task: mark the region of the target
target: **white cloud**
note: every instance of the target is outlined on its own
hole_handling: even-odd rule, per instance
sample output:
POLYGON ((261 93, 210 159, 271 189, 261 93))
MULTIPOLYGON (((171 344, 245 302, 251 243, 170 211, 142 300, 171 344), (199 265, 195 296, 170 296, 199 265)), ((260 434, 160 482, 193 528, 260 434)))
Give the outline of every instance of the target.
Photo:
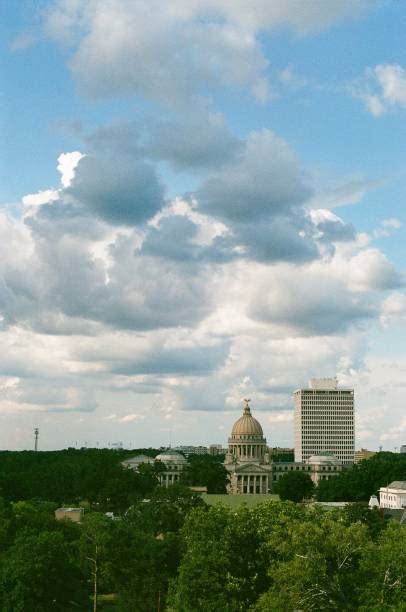
POLYGON ((389 289, 393 289, 401 285, 403 281, 401 276, 383 253, 377 249, 369 248, 361 251, 348 261, 348 286, 355 291, 372 291, 389 289))
POLYGON ((268 422, 271 423, 278 423, 293 422, 293 412, 291 411, 287 411, 285 412, 275 412, 268 416, 268 422))
POLYGON ((142 420, 146 417, 143 415, 138 414, 134 413, 130 413, 132 414, 128 414, 118 419, 118 420, 120 423, 124 423, 131 422, 139 420, 142 420))
POLYGON ((317 208, 332 209, 341 206, 351 205, 360 203, 368 192, 378 186, 378 181, 370 180, 360 176, 354 176, 341 181, 339 184, 331 187, 319 188, 307 205, 311 208, 317 208))
POLYGON ((406 69, 398 64, 379 64, 372 68, 367 69, 364 76, 355 83, 352 88, 353 94, 364 102, 367 109, 373 116, 378 117, 393 109, 399 108, 406 109, 406 69))
POLYGON ((382 305, 381 316, 381 320, 384 326, 387 326, 391 324, 399 324, 406 323, 406 295, 399 292, 394 292, 387 297, 384 301, 382 305))
POLYGON ((35 206, 39 206, 45 204, 51 203, 59 199, 59 194, 58 190, 51 189, 47 189, 38 192, 34 194, 28 194, 23 196, 22 200, 23 204, 27 207, 35 206))
POLYGON ((394 232, 402 227, 401 221, 395 218, 387 218, 389 219, 384 219, 381 223, 380 227, 373 231, 373 238, 378 238, 391 236, 394 232))
POLYGON ((294 0, 257 0, 248 3, 241 0, 180 0, 175 3, 163 3, 158 0, 89 0, 85 3, 69 0, 58 0, 53 3, 46 13, 46 32, 56 40, 70 44, 75 49, 70 64, 74 75, 87 93, 96 97, 135 94, 169 103, 178 103, 188 95, 197 93, 207 85, 241 87, 247 87, 259 101, 266 101, 271 93, 265 72, 268 64, 257 35, 264 30, 286 27, 301 35, 318 31, 344 19, 356 16, 369 5, 365 0, 338 0, 313 0, 299 3, 294 0))
POLYGON ((80 160, 84 155, 78 151, 69 152, 60 154, 58 158, 58 162, 57 169, 61 175, 61 185, 65 188, 70 186, 75 175, 75 170, 80 160))

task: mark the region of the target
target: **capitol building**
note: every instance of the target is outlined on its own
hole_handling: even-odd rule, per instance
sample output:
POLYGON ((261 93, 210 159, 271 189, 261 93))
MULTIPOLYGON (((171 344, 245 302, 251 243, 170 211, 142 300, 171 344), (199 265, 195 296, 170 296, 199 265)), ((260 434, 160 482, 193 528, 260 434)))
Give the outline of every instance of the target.
POLYGON ((249 404, 250 400, 244 400, 245 404, 243 414, 234 424, 228 442, 228 448, 225 460, 225 466, 229 474, 228 493, 233 495, 242 494, 261 494, 272 493, 275 483, 286 473, 294 470, 307 472, 316 484, 321 480, 336 476, 342 469, 342 465, 334 455, 311 455, 306 462, 272 462, 262 427, 258 420, 252 416, 249 404))

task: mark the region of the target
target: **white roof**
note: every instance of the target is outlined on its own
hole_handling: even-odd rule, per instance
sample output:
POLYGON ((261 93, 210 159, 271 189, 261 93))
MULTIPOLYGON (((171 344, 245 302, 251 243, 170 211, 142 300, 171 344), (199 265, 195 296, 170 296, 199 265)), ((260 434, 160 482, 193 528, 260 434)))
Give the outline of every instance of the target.
POLYGON ((392 489, 401 490, 405 490, 406 492, 406 481, 393 481, 386 487, 381 487, 380 491, 381 490, 392 489))
POLYGON ((185 457, 181 454, 173 450, 169 449, 158 455, 155 459, 162 462, 163 463, 167 464, 168 463, 187 463, 187 461, 185 457))

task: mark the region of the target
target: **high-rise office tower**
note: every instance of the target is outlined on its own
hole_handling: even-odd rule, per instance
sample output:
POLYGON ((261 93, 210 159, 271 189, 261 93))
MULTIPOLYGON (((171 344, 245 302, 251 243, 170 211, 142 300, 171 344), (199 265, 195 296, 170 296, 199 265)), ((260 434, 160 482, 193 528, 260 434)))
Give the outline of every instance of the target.
POLYGON ((294 392, 295 457, 296 462, 306 461, 312 455, 319 455, 334 454, 342 464, 352 464, 354 459, 354 389, 338 389, 337 378, 322 378, 320 379, 310 379, 309 389, 300 389, 294 392))

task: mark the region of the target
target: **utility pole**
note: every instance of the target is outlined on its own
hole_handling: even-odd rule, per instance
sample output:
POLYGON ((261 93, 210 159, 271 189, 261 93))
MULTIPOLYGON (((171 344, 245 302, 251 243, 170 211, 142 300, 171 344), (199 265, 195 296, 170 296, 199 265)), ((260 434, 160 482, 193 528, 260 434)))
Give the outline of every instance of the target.
POLYGON ((38 450, 38 445, 39 429, 36 427, 34 430, 34 435, 35 439, 34 446, 34 451, 37 452, 38 450))

